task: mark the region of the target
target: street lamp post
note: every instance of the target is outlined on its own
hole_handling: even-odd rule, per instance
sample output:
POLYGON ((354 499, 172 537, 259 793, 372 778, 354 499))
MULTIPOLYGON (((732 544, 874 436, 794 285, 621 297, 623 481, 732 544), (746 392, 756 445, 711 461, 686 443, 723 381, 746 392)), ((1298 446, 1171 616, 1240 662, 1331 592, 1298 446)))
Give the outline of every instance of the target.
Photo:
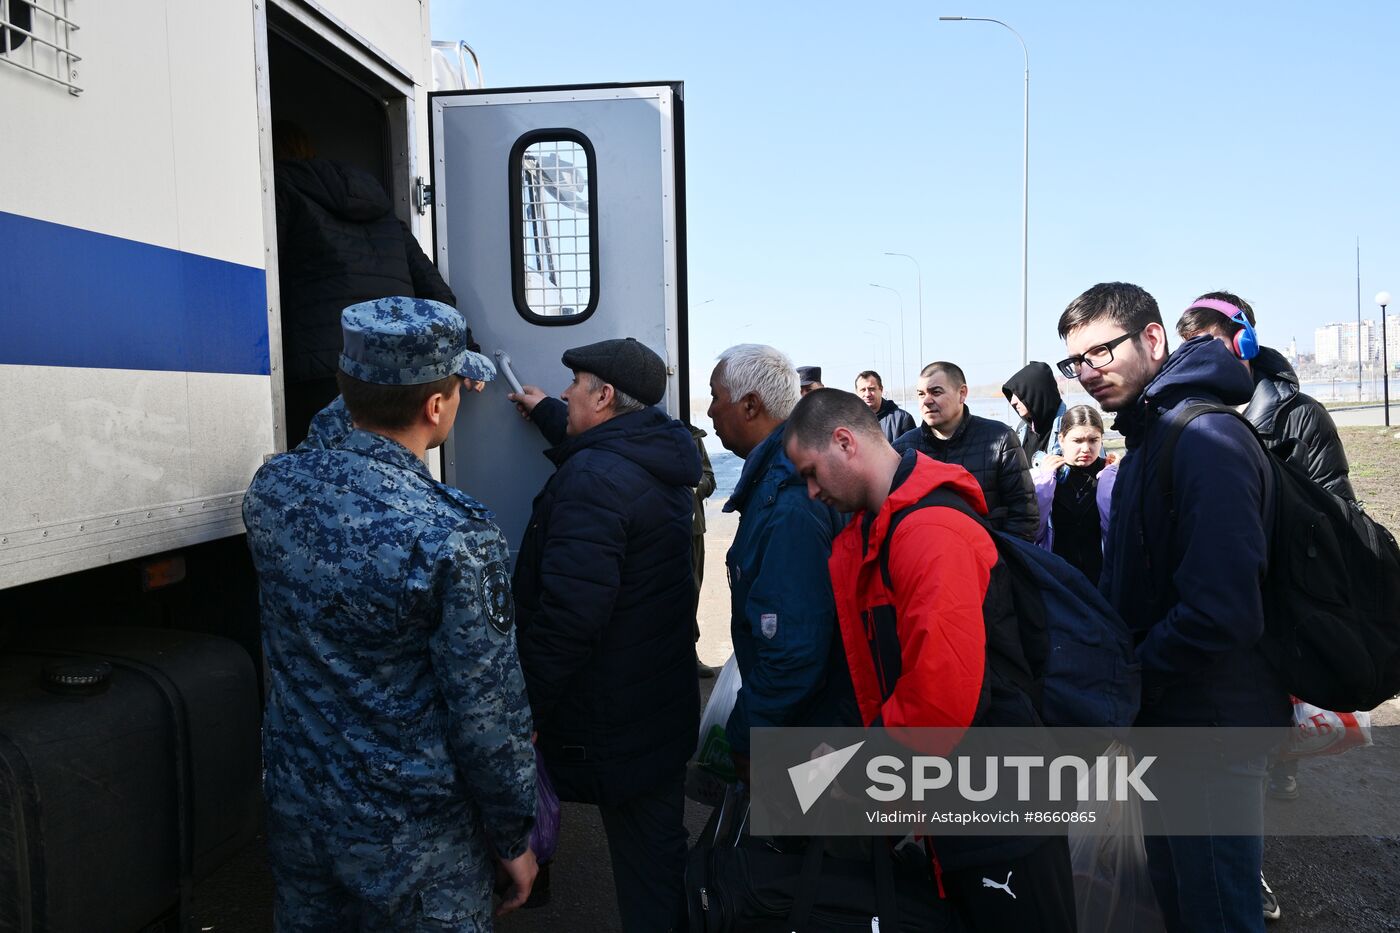
POLYGON ((888 352, 887 359, 889 367, 893 367, 893 343, 892 328, 888 322, 874 318, 866 318, 868 322, 877 324, 885 328, 887 336, 888 346, 888 352))
POLYGON ((1388 383, 1388 363, 1386 335, 1386 309, 1391 300, 1391 294, 1383 290, 1375 296, 1374 301, 1381 309, 1381 321, 1382 337, 1381 344, 1384 402, 1384 420, 1385 426, 1390 427, 1390 421, 1388 383))
POLYGON ((872 368, 880 367, 880 363, 878 355, 879 349, 879 335, 872 331, 864 330, 863 334, 872 338, 872 368))
MULTIPOLYGON (((891 287, 873 283, 868 283, 873 287, 889 291, 895 294, 898 300, 899 315, 901 328, 901 368, 899 372, 899 377, 901 385, 901 393, 904 401, 908 401, 907 388, 907 370, 905 348, 904 319, 902 299, 902 293, 891 287)), ((891 368, 894 363, 891 359, 891 368)))
POLYGON ((1028 51, 1024 41, 1017 31, 1004 22, 990 18, 953 16, 940 16, 940 21, 985 22, 993 23, 1005 28, 1013 34, 1021 45, 1025 62, 1024 80, 1023 131, 1023 196, 1022 229, 1022 308, 1021 355, 1022 367, 1028 363, 1028 286, 1027 282, 1028 232, 1028 144, 1029 122, 1029 87, 1030 81, 1028 51))
MULTIPOLYGON (((928 362, 924 355, 923 318, 922 309, 922 282, 921 267, 918 261, 912 255, 896 252, 885 252, 884 255, 908 258, 913 262, 916 268, 918 295, 918 365, 920 369, 928 362)), ((903 323, 901 318, 901 328, 903 323)))

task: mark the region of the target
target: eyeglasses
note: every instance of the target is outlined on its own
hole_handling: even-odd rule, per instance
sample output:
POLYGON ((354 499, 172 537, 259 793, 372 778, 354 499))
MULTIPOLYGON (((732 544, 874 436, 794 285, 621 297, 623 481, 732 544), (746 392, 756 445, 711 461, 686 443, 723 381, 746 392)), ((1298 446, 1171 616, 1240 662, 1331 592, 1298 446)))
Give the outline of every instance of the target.
POLYGON ((1123 334, 1106 343, 1093 347, 1084 353, 1059 361, 1056 368, 1067 378, 1077 378, 1084 364, 1100 371, 1114 360, 1113 352, 1114 348, 1140 333, 1144 328, 1139 329, 1123 334))

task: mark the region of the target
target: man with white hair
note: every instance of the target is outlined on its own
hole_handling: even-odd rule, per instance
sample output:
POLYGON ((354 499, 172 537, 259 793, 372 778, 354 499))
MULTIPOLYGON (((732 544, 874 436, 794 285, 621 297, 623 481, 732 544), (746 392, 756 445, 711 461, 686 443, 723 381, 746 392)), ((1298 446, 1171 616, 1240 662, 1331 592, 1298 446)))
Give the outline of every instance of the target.
POLYGON ((747 780, 751 727, 858 723, 837 621, 827 564, 833 538, 843 525, 834 509, 808 498, 803 480, 783 450, 783 424, 800 397, 798 373, 787 356, 770 346, 743 343, 723 351, 710 378, 711 398, 708 414, 724 447, 746 461, 742 474, 723 511, 739 511, 740 525, 726 559, 731 589, 731 633, 742 685, 726 730, 738 772, 747 780))

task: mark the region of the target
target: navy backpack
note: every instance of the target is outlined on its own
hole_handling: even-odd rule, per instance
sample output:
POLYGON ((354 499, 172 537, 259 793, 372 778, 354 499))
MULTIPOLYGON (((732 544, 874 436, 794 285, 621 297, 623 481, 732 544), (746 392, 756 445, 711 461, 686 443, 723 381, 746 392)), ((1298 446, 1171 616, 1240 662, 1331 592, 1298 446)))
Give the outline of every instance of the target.
POLYGON ((1021 538, 992 528, 963 498, 950 490, 936 489, 918 501, 894 513, 879 554, 882 578, 887 588, 893 591, 888 564, 888 546, 900 522, 912 512, 929 507, 949 507, 976 520, 990 534, 1006 572, 1023 651, 1033 679, 1031 696, 1045 725, 1060 727, 1126 727, 1134 723, 1140 704, 1140 669, 1127 625, 1081 572, 1056 555, 1021 538))

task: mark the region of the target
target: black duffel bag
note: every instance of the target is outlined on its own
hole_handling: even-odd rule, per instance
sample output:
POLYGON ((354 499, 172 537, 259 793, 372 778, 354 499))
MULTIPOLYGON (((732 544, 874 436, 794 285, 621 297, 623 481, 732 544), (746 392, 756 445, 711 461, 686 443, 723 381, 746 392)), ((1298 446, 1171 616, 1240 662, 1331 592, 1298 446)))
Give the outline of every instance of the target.
POLYGON ((872 857, 867 861, 825 856, 823 839, 810 839, 804 851, 779 851, 750 838, 735 846, 696 847, 688 857, 686 881, 690 933, 844 933, 848 931, 892 933, 955 933, 964 929, 949 902, 939 897, 935 882, 926 865, 892 857, 887 839, 874 838, 872 857))

